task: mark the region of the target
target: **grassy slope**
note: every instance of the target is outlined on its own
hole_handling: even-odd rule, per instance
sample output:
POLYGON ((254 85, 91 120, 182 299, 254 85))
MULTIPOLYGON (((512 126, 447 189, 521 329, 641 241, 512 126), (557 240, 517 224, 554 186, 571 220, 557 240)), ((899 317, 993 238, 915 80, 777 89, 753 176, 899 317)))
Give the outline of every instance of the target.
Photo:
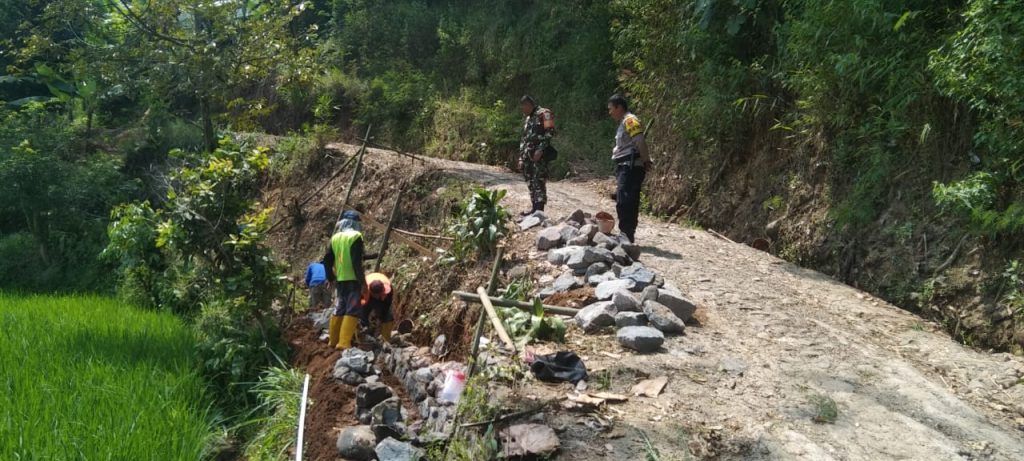
POLYGON ((193 338, 184 325, 171 315, 138 310, 104 297, 22 297, 0 294, 0 459, 198 460, 211 432, 203 384, 194 367, 193 338))

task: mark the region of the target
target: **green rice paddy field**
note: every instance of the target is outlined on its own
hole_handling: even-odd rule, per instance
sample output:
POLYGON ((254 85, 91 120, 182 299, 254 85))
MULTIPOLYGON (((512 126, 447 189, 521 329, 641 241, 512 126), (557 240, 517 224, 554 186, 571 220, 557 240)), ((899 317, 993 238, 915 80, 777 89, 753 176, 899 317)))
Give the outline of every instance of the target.
POLYGON ((188 328, 172 315, 133 308, 113 299, 90 296, 20 296, 0 294, 0 460, 199 460, 213 428, 203 382, 196 370, 194 340, 188 328))

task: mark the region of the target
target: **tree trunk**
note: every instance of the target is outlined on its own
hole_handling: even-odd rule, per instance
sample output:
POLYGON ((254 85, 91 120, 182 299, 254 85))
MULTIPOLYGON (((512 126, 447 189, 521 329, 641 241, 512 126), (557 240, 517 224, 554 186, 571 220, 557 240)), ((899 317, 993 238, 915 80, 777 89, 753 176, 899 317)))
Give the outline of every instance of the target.
POLYGON ((210 105, 208 97, 205 96, 200 99, 200 106, 202 122, 204 143, 208 151, 213 151, 217 146, 217 140, 215 136, 210 105))

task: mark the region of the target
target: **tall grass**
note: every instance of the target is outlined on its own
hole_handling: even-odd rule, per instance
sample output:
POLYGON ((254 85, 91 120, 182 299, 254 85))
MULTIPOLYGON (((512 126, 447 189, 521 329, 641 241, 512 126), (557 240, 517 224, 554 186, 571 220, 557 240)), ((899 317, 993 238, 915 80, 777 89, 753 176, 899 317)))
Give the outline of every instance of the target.
POLYGON ((202 458, 213 427, 202 380, 196 371, 194 339, 189 330, 173 315, 140 310, 108 298, 85 296, 54 297, 44 296, 21 297, 0 293, 0 460, 196 460, 202 458))

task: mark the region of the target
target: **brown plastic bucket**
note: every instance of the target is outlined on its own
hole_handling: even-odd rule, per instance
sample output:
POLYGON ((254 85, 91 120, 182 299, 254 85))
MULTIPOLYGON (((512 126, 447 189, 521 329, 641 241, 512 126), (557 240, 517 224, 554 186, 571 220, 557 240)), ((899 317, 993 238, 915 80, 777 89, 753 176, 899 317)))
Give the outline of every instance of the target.
POLYGON ((615 226, 615 218, 610 214, 606 212, 602 211, 596 214, 595 216, 598 226, 600 232, 610 236, 615 226))

